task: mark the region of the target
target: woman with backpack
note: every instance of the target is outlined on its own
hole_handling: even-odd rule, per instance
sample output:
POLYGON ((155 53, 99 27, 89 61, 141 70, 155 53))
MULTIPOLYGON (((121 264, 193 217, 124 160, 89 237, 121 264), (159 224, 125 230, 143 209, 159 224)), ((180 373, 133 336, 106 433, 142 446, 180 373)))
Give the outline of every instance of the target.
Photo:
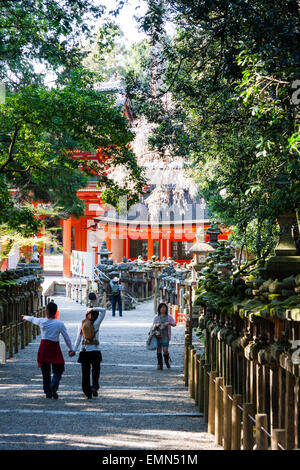
POLYGON ((106 313, 106 309, 99 307, 88 308, 85 318, 79 326, 76 340, 74 350, 77 351, 81 343, 81 346, 78 361, 81 365, 82 371, 82 389, 87 398, 98 397, 100 370, 100 365, 102 360, 102 356, 99 343, 99 329, 106 313), (92 384, 91 386, 90 378, 91 368, 92 370, 92 384))
POLYGON ((176 326, 176 323, 172 316, 168 314, 168 306, 164 303, 160 303, 158 306, 158 313, 155 317, 153 322, 153 326, 160 329, 161 334, 157 341, 157 359, 158 363, 157 368, 159 370, 163 370, 162 350, 163 349, 165 363, 168 369, 170 366, 170 360, 168 348, 171 337, 171 327, 176 326))

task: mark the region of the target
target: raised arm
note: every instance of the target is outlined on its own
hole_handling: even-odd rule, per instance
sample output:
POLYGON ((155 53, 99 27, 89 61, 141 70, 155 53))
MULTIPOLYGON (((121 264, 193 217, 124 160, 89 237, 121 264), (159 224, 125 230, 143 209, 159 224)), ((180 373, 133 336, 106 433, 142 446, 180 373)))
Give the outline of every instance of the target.
POLYGON ((21 316, 23 320, 28 321, 34 324, 39 325, 40 325, 40 322, 41 318, 34 317, 34 316, 23 315, 21 316))
POLYGON ((99 315, 97 319, 95 320, 94 325, 94 329, 98 329, 100 326, 104 318, 106 313, 106 309, 101 307, 96 307, 92 309, 95 311, 99 311, 99 315))

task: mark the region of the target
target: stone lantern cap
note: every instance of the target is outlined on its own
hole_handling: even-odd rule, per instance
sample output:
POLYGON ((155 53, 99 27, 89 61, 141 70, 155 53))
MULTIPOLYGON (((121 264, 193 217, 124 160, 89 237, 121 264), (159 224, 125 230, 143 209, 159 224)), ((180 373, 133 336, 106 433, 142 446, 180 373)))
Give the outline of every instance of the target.
POLYGON ((215 249, 209 244, 204 242, 204 231, 202 227, 197 228, 196 236, 197 240, 188 251, 192 253, 201 254, 206 254, 210 253, 215 252, 215 249))
POLYGON ((207 234, 213 234, 218 235, 222 233, 222 232, 217 224, 212 224, 206 231, 207 234))
POLYGON ((100 252, 97 252, 97 254, 102 255, 108 255, 113 253, 107 249, 107 245, 105 240, 104 240, 101 245, 100 252))
POLYGON ((212 246, 207 243, 203 242, 199 242, 197 241, 188 251, 192 253, 206 253, 215 252, 215 250, 212 246))

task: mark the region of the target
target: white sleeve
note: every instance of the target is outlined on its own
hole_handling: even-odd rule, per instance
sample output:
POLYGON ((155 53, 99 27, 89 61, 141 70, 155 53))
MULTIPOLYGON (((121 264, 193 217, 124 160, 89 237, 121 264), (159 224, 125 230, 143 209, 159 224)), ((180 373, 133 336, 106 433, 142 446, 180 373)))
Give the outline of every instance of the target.
POLYGON ((37 325, 40 325, 40 322, 41 318, 36 318, 38 317, 24 315, 25 320, 37 325))
POLYGON ((82 337, 81 328, 82 325, 80 324, 78 328, 76 340, 75 339, 74 351, 77 351, 81 342, 82 337))
POLYGON ((72 345, 71 339, 70 338, 67 332, 67 330, 64 324, 62 324, 62 326, 61 333, 65 341, 65 342, 69 349, 69 351, 73 350, 72 345))
POLYGON ((94 323, 94 328, 97 329, 100 325, 102 322, 104 318, 106 313, 106 309, 104 308, 98 307, 93 309, 99 311, 99 315, 97 319, 94 323))

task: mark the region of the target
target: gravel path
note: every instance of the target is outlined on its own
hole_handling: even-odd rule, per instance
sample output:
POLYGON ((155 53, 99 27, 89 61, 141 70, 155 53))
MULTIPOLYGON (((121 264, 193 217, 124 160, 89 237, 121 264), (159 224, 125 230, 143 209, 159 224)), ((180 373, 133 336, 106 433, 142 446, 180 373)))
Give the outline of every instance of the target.
MULTIPOLYGON (((156 371, 156 351, 148 351, 145 346, 148 331, 152 323, 154 315, 152 302, 142 304, 135 310, 124 312, 122 318, 110 316, 112 311, 108 311, 100 329, 100 339, 103 358, 101 370, 99 397, 87 400, 81 389, 81 371, 76 357, 69 358, 65 342, 61 338, 61 346, 66 362, 65 370, 60 384, 58 400, 46 400, 42 390, 42 377, 36 362, 36 358, 40 337, 5 363, 0 366, 0 450, 200 450, 223 450, 214 444, 214 437, 206 432, 206 426, 187 390, 183 381, 184 326, 172 327, 172 339, 170 348, 171 370, 156 371)), ((72 341, 75 341, 78 324, 84 316, 86 308, 64 297, 54 297, 60 309, 60 319, 65 322, 72 341)))

